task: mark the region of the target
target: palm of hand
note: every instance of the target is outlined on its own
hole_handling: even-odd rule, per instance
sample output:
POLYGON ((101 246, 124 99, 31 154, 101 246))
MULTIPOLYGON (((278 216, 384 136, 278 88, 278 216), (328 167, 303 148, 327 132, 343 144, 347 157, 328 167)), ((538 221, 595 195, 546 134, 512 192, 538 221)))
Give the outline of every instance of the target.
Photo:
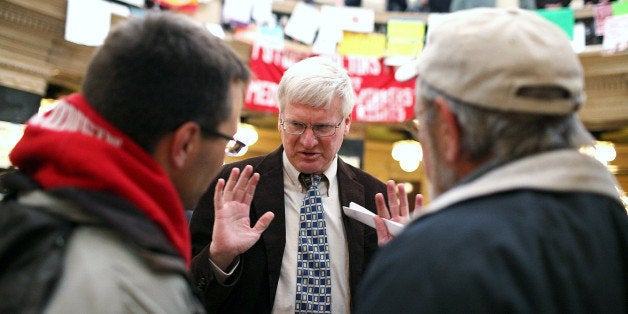
POLYGON ((257 242, 262 232, 252 227, 249 215, 249 205, 241 202, 233 201, 229 201, 222 204, 221 209, 216 212, 213 237, 213 242, 222 246, 230 248, 240 254, 246 251, 257 242))

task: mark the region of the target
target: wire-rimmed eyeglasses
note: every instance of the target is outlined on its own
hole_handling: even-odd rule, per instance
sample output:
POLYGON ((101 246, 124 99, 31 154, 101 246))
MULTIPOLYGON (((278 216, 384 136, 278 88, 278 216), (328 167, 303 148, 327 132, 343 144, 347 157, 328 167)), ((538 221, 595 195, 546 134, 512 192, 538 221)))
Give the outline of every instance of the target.
POLYGON ((225 148, 225 153, 227 156, 234 157, 238 155, 247 145, 247 144, 230 136, 224 134, 217 131, 203 130, 203 133, 210 135, 219 137, 228 140, 228 142, 225 148))
POLYGON ((326 137, 333 136, 336 132, 343 120, 336 124, 318 124, 310 125, 297 121, 286 120, 280 119, 280 124, 285 132, 289 134, 295 135, 299 135, 303 134, 308 127, 312 129, 313 132, 316 137, 326 137))

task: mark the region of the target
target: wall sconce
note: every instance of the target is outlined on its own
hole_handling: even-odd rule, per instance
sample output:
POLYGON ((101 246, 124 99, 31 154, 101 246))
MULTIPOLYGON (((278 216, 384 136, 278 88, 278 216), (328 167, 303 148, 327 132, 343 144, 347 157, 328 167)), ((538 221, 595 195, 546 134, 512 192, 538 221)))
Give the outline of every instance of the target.
POLYGON ((398 161, 400 166, 403 171, 408 172, 412 172, 418 169, 423 157, 422 149, 420 143, 416 141, 412 140, 403 140, 393 143, 393 149, 392 147, 391 155, 394 160, 398 161))
POLYGON ((259 137, 258 133, 253 125, 245 123, 239 123, 237 132, 233 137, 239 140, 248 145, 242 149, 235 157, 239 157, 245 155, 248 150, 248 148, 256 143, 259 137))

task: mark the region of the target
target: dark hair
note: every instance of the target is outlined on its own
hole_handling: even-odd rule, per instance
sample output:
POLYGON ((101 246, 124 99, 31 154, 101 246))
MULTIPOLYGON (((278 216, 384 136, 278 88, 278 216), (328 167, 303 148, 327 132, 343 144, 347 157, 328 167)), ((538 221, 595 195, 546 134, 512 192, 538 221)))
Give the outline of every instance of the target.
POLYGON ((151 153, 158 139, 188 121, 196 121, 206 130, 215 130, 219 124, 227 120, 231 114, 230 83, 238 80, 248 83, 250 75, 248 69, 229 46, 187 17, 173 13, 149 13, 142 17, 132 17, 114 29, 108 36, 104 44, 95 54, 89 66, 82 85, 83 94, 93 108, 112 124, 151 153))
POLYGON ((545 8, 546 5, 551 4, 559 4, 563 7, 568 7, 570 4, 571 0, 536 0, 535 2, 538 9, 542 9, 545 8))

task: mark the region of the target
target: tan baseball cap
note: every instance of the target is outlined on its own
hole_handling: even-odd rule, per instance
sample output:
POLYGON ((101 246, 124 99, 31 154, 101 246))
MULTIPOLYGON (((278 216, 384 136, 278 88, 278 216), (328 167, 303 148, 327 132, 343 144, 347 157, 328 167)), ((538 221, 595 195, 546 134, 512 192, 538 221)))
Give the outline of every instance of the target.
POLYGON ((554 24, 534 12, 520 9, 479 8, 454 12, 437 27, 429 31, 425 49, 418 59, 399 68, 394 76, 400 81, 408 80, 416 76, 438 90, 456 99, 483 107, 507 111, 560 115, 574 113, 584 101, 584 90, 583 71, 580 63, 565 32, 554 24), (560 96, 552 99, 539 99, 526 91, 545 88, 560 90, 560 96))

